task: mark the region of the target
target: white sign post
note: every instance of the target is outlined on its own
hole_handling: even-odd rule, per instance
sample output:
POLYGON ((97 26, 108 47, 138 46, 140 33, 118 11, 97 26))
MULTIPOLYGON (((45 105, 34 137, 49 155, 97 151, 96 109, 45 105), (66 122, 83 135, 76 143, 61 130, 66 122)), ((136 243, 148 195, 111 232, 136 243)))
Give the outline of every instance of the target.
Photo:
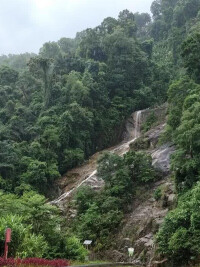
POLYGON ((132 258, 134 254, 134 248, 128 248, 128 253, 130 258, 132 258))
POLYGON ((93 240, 85 240, 83 244, 85 245, 88 250, 88 246, 91 245, 92 241, 93 240))
MULTIPOLYGON (((91 245, 92 241, 93 240, 86 240, 82 243, 85 245, 88 251, 89 245, 91 245)), ((86 255, 85 260, 88 261, 89 259, 88 255, 87 257, 86 255)))

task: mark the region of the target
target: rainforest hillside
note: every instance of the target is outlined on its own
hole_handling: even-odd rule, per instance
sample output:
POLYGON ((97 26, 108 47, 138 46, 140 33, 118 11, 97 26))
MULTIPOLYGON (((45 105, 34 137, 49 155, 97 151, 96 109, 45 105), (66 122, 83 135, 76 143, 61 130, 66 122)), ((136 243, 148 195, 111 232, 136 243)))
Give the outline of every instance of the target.
POLYGON ((98 169, 107 184, 104 194, 96 196, 87 188, 80 192, 76 199, 76 205, 79 217, 74 227, 66 227, 66 221, 61 217, 57 208, 49 205, 44 197, 53 198, 55 193, 54 181, 73 167, 80 165, 96 152, 120 142, 125 120, 135 111, 159 105, 168 101, 168 120, 165 133, 162 137, 162 141, 173 142, 176 146, 176 152, 172 158, 171 167, 178 195, 177 208, 168 214, 156 238, 159 253, 176 264, 198 260, 200 251, 200 218, 199 211, 200 191, 199 187, 200 167, 200 104, 200 0, 155 0, 151 7, 152 16, 146 13, 133 13, 127 10, 121 11, 117 19, 108 17, 98 27, 77 33, 75 40, 64 37, 56 42, 47 42, 42 46, 38 55, 30 54, 0 56, 0 191, 0 251, 3 251, 4 228, 8 225, 12 227, 14 235, 11 247, 11 256, 29 257, 34 256, 50 258, 61 257, 76 259, 84 258, 87 253, 80 243, 85 237, 98 240, 94 245, 96 250, 103 250, 109 246, 109 236, 114 228, 118 230, 128 203, 132 200, 134 193, 130 188, 158 179, 157 175, 151 165, 151 159, 145 154, 129 153, 122 158, 106 155, 100 159, 98 169), (104 164, 107 160, 114 169, 103 169, 104 164), (94 228, 99 217, 99 228, 94 228), (102 222, 102 214, 106 214, 102 222))
POLYGON ((164 62, 165 66, 170 66, 176 74, 168 89, 168 121, 166 131, 164 137, 165 141, 172 141, 176 146, 176 151, 171 160, 171 168, 178 196, 178 201, 177 208, 168 214, 157 236, 158 252, 168 257, 175 266, 198 261, 199 257, 199 236, 200 230, 198 222, 199 220, 199 204, 200 198, 199 179, 200 171, 199 167, 200 153, 199 141, 200 131, 199 103, 200 91, 200 36, 199 32, 200 22, 200 1, 166 1, 154 1, 151 8, 154 20, 151 29, 151 35, 156 43, 154 47, 154 55, 157 62, 164 62))
MULTIPOLYGON (((163 68, 159 68, 156 62, 152 61, 152 41, 142 43, 137 37, 137 25, 134 14, 124 9, 119 15, 118 19, 106 18, 101 25, 94 29, 88 29, 78 34, 75 39, 62 38, 57 42, 45 43, 41 49, 39 55, 31 58, 27 63, 27 67, 18 68, 16 62, 28 59, 28 55, 14 56, 9 56, 6 62, 2 56, 0 62, 9 63, 0 67, 0 99, 1 103, 0 114, 0 128, 1 164, 0 168, 2 189, 6 192, 22 193, 27 186, 46 195, 54 180, 71 168, 81 163, 96 151, 112 145, 119 141, 124 119, 134 111, 143 108, 166 101, 166 95, 168 84, 170 80, 170 74, 163 68)), ((149 23, 149 16, 143 18, 141 14, 143 24, 149 23)))

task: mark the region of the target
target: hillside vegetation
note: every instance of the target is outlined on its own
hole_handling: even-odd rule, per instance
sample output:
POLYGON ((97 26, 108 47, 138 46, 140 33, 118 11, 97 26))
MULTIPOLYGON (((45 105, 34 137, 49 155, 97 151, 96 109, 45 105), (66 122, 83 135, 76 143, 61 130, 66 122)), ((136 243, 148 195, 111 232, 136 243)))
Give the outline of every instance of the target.
MULTIPOLYGON (((137 37, 137 27, 134 15, 127 10, 123 10, 119 15, 118 19, 106 18, 96 29, 89 29, 77 34, 76 39, 62 38, 57 42, 45 43, 40 50, 39 55, 34 56, 29 54, 0 56, 0 161, 1 215, 0 229, 1 237, 1 249, 3 249, 4 230, 7 225, 13 229, 12 249, 10 251, 10 256, 65 257, 76 259, 83 258, 86 253, 79 240, 72 234, 68 235, 57 209, 45 204, 45 198, 39 194, 51 197, 54 181, 72 167, 82 164, 92 154, 119 141, 124 121, 127 116, 134 111, 166 100, 166 95, 169 78, 163 78, 165 70, 160 71, 156 63, 152 59, 152 43, 144 45, 137 37), (161 84, 159 90, 154 90, 157 83, 161 84)), ((116 212, 120 214, 116 219, 119 224, 122 211, 116 212)), ((116 197, 116 211, 120 204, 116 197)), ((106 226, 109 230, 114 222, 110 221, 110 226, 106 226)), ((126 170, 124 178, 128 175, 126 170)))
POLYGON ((174 142, 176 146, 176 152, 173 156, 171 162, 171 168, 173 172, 176 187, 178 195, 178 204, 177 208, 168 214, 162 227, 157 235, 158 251, 167 256, 173 262, 174 266, 181 264, 198 260, 200 249, 199 242, 200 230, 198 222, 199 220, 199 202, 200 198, 199 179, 200 147, 199 148, 200 125, 199 117, 200 75, 200 36, 199 32, 200 20, 200 1, 163 1, 153 1, 152 8, 154 19, 152 32, 157 43, 155 47, 159 51, 159 55, 155 52, 156 57, 162 55, 162 57, 167 55, 169 65, 171 64, 177 70, 176 79, 171 84, 168 90, 168 101, 169 105, 168 114, 168 123, 165 135, 166 140, 170 140, 174 142))
MULTIPOLYGON (((200 0, 155 0, 151 7, 152 17, 146 13, 133 13, 127 10, 121 11, 117 19, 107 17, 98 27, 78 33, 75 39, 62 38, 57 42, 48 42, 43 45, 38 55, 31 54, 0 56, 0 214, 0 240, 3 242, 5 225, 12 227, 14 235, 11 252, 12 256, 31 257, 62 257, 79 260, 83 259, 87 253, 79 241, 89 237, 94 240, 95 250, 102 250, 109 246, 109 236, 113 235, 122 221, 126 206, 133 198, 135 187, 155 180, 157 175, 151 166, 151 161, 146 154, 132 152, 121 158, 105 154, 99 161, 98 174, 107 182, 102 194, 96 194, 86 187, 77 193, 75 204, 79 214, 73 226, 68 227, 59 214, 58 209, 47 204, 45 197, 52 198, 54 181, 70 169, 81 164, 93 154, 120 141, 125 119, 134 111, 161 104, 169 100, 168 121, 163 140, 174 142, 177 149, 172 159, 171 165, 179 198, 178 207, 168 215, 156 238, 159 252, 170 259, 176 264, 198 259, 200 251, 200 216, 198 212, 200 197, 199 181, 200 169, 200 103, 200 0), (110 168, 102 168, 108 161, 110 168)), ((4 249, 1 242, 0 249, 4 249)))
MULTIPOLYGON (((0 130, 1 164, 0 169, 2 190, 9 192, 22 193, 27 186, 41 193, 46 194, 54 180, 71 168, 81 163, 95 152, 109 146, 119 141, 120 133, 124 119, 134 111, 166 100, 166 93, 169 80, 163 69, 159 69, 156 63, 152 59, 152 43, 144 44, 137 39, 137 26, 133 14, 127 10, 120 12, 118 19, 106 18, 101 25, 94 29, 88 29, 78 34, 75 39, 62 38, 57 42, 45 43, 41 49, 39 55, 30 59, 27 68, 11 69, 8 65, 13 66, 18 65, 13 63, 13 56, 7 57, 8 64, 0 67, 0 100, 1 104, 0 113, 0 130)), ((24 55, 16 57, 15 61, 24 60, 24 55)))

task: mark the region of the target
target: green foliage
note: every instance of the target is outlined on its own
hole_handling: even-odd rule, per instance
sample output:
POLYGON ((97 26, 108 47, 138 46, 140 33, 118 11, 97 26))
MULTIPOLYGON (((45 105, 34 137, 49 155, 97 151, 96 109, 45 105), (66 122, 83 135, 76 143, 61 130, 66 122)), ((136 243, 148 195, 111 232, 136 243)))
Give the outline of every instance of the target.
POLYGON ((137 12, 137 13, 134 14, 136 26, 137 26, 137 37, 141 38, 139 39, 144 39, 145 37, 148 38, 148 32, 147 28, 151 21, 151 17, 150 14, 146 13, 141 13, 141 14, 137 12))
POLYGON ((159 245, 159 251, 163 254, 168 256, 175 264, 186 263, 192 259, 196 260, 200 252, 199 239, 200 236, 199 211, 200 184, 198 183, 191 191, 185 194, 179 198, 178 207, 174 210, 169 213, 165 219, 164 223, 161 228, 157 236, 157 241, 159 245))
POLYGON ((188 77, 184 77, 178 81, 174 82, 169 88, 168 92, 169 112, 168 125, 172 127, 174 131, 180 124, 183 109, 183 105, 186 97, 192 92, 198 92, 199 90, 199 85, 195 84, 194 81, 190 80, 188 77))
POLYGON ((199 95, 200 89, 199 85, 190 80, 186 77, 175 83, 170 86, 169 91, 169 104, 170 102, 169 111, 168 124, 172 130, 173 139, 177 146, 177 151, 172 157, 172 162, 171 167, 175 174, 175 179, 176 185, 178 190, 184 190, 191 187, 198 180, 199 172, 199 143, 198 139, 199 133, 199 95))
POLYGON ((31 234, 31 225, 25 225, 23 222, 23 218, 18 215, 8 215, 0 218, 0 238, 1 244, 4 244, 3 243, 5 236, 5 229, 9 227, 10 228, 12 229, 12 242, 11 242, 9 247, 10 252, 10 256, 15 257, 15 256, 26 257, 42 257, 47 251, 48 247, 47 243, 42 235, 38 234, 40 235, 31 234))
POLYGON ((84 261, 86 256, 87 256, 88 252, 86 248, 81 244, 79 239, 74 236, 71 236, 66 238, 66 248, 65 246, 66 252, 66 256, 68 259, 75 260, 84 261))
MULTIPOLYGON (((149 32, 150 37, 153 37, 155 42, 156 42, 155 49, 153 49, 153 60, 156 59, 156 63, 160 65, 164 65, 170 70, 174 69, 173 70, 175 78, 179 73, 182 67, 181 50, 182 44, 187 36, 195 29, 198 33, 198 13, 200 9, 200 4, 199 0, 154 0, 151 6, 151 11, 153 15, 153 22, 146 26, 148 32, 149 32), (163 64, 164 57, 166 59, 165 64, 163 64)), ((188 46, 185 42, 185 53, 188 47, 191 40, 189 37, 188 46)), ((193 60, 196 57, 193 53, 193 60)), ((185 64, 188 59, 185 58, 185 64)), ((196 53, 197 56, 198 47, 196 53)), ((196 60, 195 64, 198 64, 196 60)), ((192 61, 192 55, 191 58, 192 61)))
POLYGON ((56 58, 61 56, 60 54, 61 52, 59 46, 56 42, 48 42, 47 44, 46 42, 40 50, 40 53, 38 53, 42 56, 40 57, 47 58, 51 58, 56 59, 56 58))
POLYGON ((27 68, 27 64, 31 57, 37 56, 33 53, 22 53, 24 54, 12 55, 14 54, 5 55, 1 55, 0 58, 0 66, 7 66, 11 68, 19 71, 24 70, 27 68))
MULTIPOLYGON (((176 143, 177 151, 171 160, 177 188, 180 192, 192 187, 199 179, 200 172, 199 147, 199 47, 199 16, 200 4, 199 0, 154 0, 151 7, 153 19, 146 13, 132 13, 127 10, 122 11, 117 19, 107 17, 98 27, 79 32, 75 39, 62 38, 57 42, 44 43, 37 56, 31 54, 0 56, 0 188, 5 192, 0 194, 0 210, 3 228, 5 218, 16 218, 16 234, 23 238, 20 247, 16 240, 13 244, 13 255, 28 256, 35 255, 49 257, 71 257, 75 259, 83 259, 85 252, 75 236, 67 237, 61 233, 60 226, 62 227, 57 209, 49 206, 44 197, 32 192, 33 190, 50 196, 54 181, 71 168, 81 164, 96 152, 117 143, 125 120, 133 111, 160 104, 167 100, 167 88, 171 85, 168 91, 169 108, 167 132, 166 137, 176 143), (189 76, 185 76, 186 70, 189 76)), ((109 154, 102 155, 98 163, 98 174, 105 182, 105 186, 101 193, 95 193, 87 188, 83 188, 77 193, 76 200, 78 214, 77 221, 73 227, 82 240, 88 238, 95 240, 96 250, 109 246, 110 237, 120 224, 137 187, 153 181, 157 177, 151 165, 151 157, 142 153, 130 152, 122 158, 109 154)), ((186 240, 190 238, 187 226, 182 222, 170 238, 159 243, 170 257, 174 247, 176 258, 182 260, 180 254, 187 258, 197 254, 197 238, 190 248, 186 240)), ((156 120, 152 113, 143 128, 147 131, 156 120)), ((179 214, 174 213, 173 221, 179 218, 179 214)), ((193 214, 195 224, 198 216, 193 214)), ((167 233, 163 233, 163 238, 167 238, 167 233)), ((160 191, 155 196, 159 197, 160 191)), ((149 145, 137 143, 144 146, 149 145)))
POLYGON ((12 84, 16 82, 18 78, 18 72, 6 66, 2 66, 0 69, 0 85, 2 85, 3 86, 12 84))
POLYGON ((154 197, 156 201, 160 200, 162 196, 162 191, 160 187, 158 187, 154 192, 154 197))
POLYGON ((125 163, 128 167, 128 169, 132 179, 133 179, 136 184, 141 185, 141 184, 151 182, 155 180, 156 178, 156 173, 152 166, 152 160, 151 156, 145 153, 139 152, 135 152, 134 151, 127 153, 124 157, 125 163))
POLYGON ((39 195, 32 191, 28 191, 30 192, 24 193, 20 198, 13 194, 4 194, 0 191, 0 211, 1 215, 0 222, 0 251, 3 251, 5 233, 5 229, 9 226, 12 230, 12 241, 10 244, 10 252, 9 256, 17 257, 41 257, 54 258, 58 257, 63 258, 70 257, 73 259, 83 259, 86 252, 80 242, 75 236, 70 238, 62 227, 63 221, 60 216, 60 211, 55 207, 48 204, 44 196, 39 195))
POLYGON ((141 127, 141 128, 144 133, 151 129, 155 123, 156 123, 157 119, 154 112, 152 112, 147 118, 145 122, 141 127))
POLYGON ((185 67, 186 67, 189 74, 198 82, 200 82, 199 74, 200 70, 200 48, 200 36, 199 32, 195 32, 197 33, 194 33, 190 36, 187 39, 183 44, 182 49, 182 55, 184 62, 185 67))
POLYGON ((84 160, 84 151, 79 148, 77 148, 72 150, 64 150, 63 154, 64 158, 63 159, 63 163, 61 163, 65 166, 62 168, 68 169, 72 168, 81 164, 84 160))
POLYGON ((35 257, 36 256, 40 258, 42 258, 47 252, 49 248, 48 249, 48 244, 43 236, 39 234, 38 235, 34 234, 30 234, 29 236, 25 236, 24 240, 22 242, 20 250, 17 250, 16 255, 21 258, 35 257))
POLYGON ((95 194, 94 190, 92 188, 85 186, 87 187, 83 186, 77 191, 76 196, 76 202, 78 209, 78 214, 81 214, 85 212, 90 206, 94 200, 95 194))
POLYGON ((181 189, 187 188, 192 186, 199 178, 199 137, 198 139, 199 133, 199 121, 198 123, 199 114, 193 112, 199 112, 198 104, 193 106, 193 110, 191 112, 187 112, 183 114, 182 122, 178 129, 177 128, 175 139, 177 143, 179 148, 173 157, 172 163, 172 167, 175 171, 176 183, 178 188, 181 189))
POLYGON ((62 38, 57 42, 46 42, 40 50, 39 55, 29 54, 2 56, 0 60, 0 160, 1 189, 8 192, 20 192, 29 187, 39 192, 47 195, 54 181, 71 168, 81 164, 96 152, 113 145, 119 141, 119 133, 123 126, 124 121, 133 111, 151 106, 157 102, 161 103, 166 100, 166 89, 171 77, 165 68, 160 69, 156 62, 152 61, 152 56, 154 48, 154 42, 149 33, 151 17, 146 13, 134 14, 127 10, 123 10, 119 15, 118 19, 106 18, 98 27, 78 33, 75 39, 62 38))
POLYGON ((169 104, 168 113, 168 123, 165 137, 169 136, 176 146, 176 150, 171 159, 171 168, 174 174, 176 187, 179 194, 178 207, 168 214, 157 236, 157 241, 160 252, 168 257, 175 266, 186 264, 192 260, 196 262, 198 259, 200 251, 199 246, 199 234, 198 211, 199 195, 200 159, 199 154, 200 150, 199 143, 199 113, 200 109, 199 104, 199 95, 200 93, 199 80, 199 21, 198 13, 200 8, 200 2, 195 0, 186 0, 184 1, 157 1, 157 12, 155 20, 165 22, 165 26, 166 30, 164 35, 158 32, 158 39, 166 38, 168 35, 168 44, 172 44, 170 49, 168 46, 167 50, 172 52, 174 63, 179 71, 179 79, 171 84, 168 91, 168 100, 169 104), (164 10, 169 16, 171 12, 173 28, 170 23, 165 16, 164 10), (169 8, 169 2, 171 2, 171 11, 166 9, 167 4, 169 8), (185 70, 181 69, 184 65, 185 70))

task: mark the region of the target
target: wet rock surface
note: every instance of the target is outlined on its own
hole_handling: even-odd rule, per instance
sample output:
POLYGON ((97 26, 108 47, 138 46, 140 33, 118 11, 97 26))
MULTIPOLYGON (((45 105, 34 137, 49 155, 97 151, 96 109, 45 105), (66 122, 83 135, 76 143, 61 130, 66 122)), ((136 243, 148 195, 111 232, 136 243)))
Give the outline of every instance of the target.
POLYGON ((153 167, 164 175, 168 175, 170 171, 170 159, 171 155, 175 152, 175 148, 173 144, 168 143, 168 144, 163 145, 157 148, 151 152, 152 159, 152 163, 153 167))
POLYGON ((164 131, 166 126, 166 123, 162 123, 160 124, 147 132, 146 134, 145 132, 144 138, 148 140, 149 146, 149 148, 153 149, 154 148, 157 146, 159 139, 161 135, 164 131))
POLYGON ((90 186, 93 190, 98 191, 103 187, 105 183, 104 183, 103 179, 97 177, 97 175, 93 175, 90 179, 84 182, 83 185, 88 186, 90 186))

